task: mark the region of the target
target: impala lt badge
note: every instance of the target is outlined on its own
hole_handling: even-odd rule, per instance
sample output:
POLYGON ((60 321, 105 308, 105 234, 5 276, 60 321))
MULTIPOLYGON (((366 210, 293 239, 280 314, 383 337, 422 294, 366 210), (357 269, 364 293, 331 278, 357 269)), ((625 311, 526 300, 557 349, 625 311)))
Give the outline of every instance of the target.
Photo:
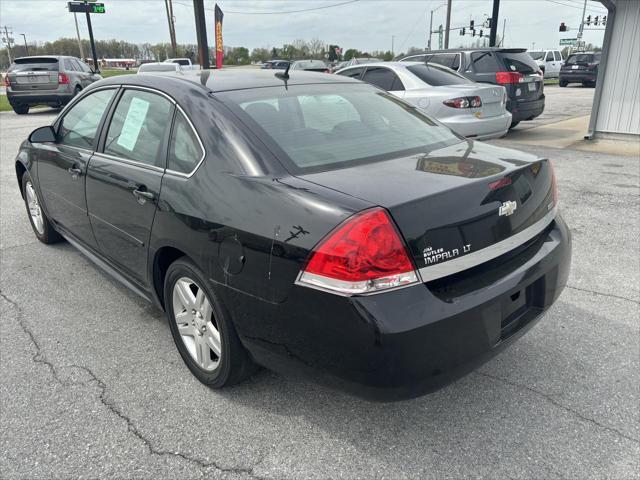
POLYGON ((499 208, 499 215, 502 216, 509 216, 513 214, 517 208, 517 203, 514 201, 505 201, 499 208))

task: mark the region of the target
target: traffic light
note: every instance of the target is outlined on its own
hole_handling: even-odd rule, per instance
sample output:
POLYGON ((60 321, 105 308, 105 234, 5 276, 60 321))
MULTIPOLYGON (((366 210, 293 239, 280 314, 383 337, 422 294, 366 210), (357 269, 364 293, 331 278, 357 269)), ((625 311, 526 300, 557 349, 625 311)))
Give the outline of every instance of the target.
POLYGON ((597 16, 595 16, 594 23, 594 25, 598 26, 596 25, 598 25, 599 17, 597 16))
POLYGON ((470 20, 470 24, 469 26, 470 30, 473 30, 474 28, 474 24, 475 24, 474 20, 470 20))
POLYGON ((473 29, 470 31, 472 32, 472 36, 475 37, 476 33, 476 31, 477 30, 473 29))
POLYGON ((460 35, 463 36, 465 35, 465 28, 463 27, 460 31, 460 35))
POLYGON ((567 28, 564 22, 561 22, 559 29, 559 32, 566 32, 567 30, 567 28))
POLYGON ((590 25, 591 21, 591 15, 589 15, 587 16, 586 25, 590 25))
POLYGON ((602 25, 606 25, 607 16, 603 16, 602 23, 602 25))
POLYGON ((481 37, 483 37, 483 31, 481 28, 479 35, 481 37))

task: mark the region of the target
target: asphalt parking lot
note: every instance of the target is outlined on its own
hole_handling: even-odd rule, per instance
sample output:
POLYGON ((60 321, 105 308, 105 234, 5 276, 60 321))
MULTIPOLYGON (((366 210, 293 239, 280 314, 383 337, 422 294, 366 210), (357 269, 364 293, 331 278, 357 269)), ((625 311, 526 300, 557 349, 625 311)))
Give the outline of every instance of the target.
MULTIPOLYGON (((515 345, 471 375, 434 394, 414 400, 389 404, 371 403, 318 386, 297 382, 263 370, 243 385, 222 391, 208 390, 189 373, 176 350, 163 314, 105 275, 67 243, 45 246, 34 237, 16 184, 13 160, 19 144, 33 128, 51 122, 55 114, 48 110, 20 117, 10 112, 0 113, 0 429, 0 477, 5 478, 115 477, 120 478, 250 478, 273 479, 304 478, 640 478, 640 241, 640 167, 639 158, 519 145, 555 161, 563 214, 572 231, 575 248, 569 286, 543 320, 515 345)), ((546 123, 589 111, 592 88, 547 89, 546 123)), ((506 136, 499 144, 518 146, 506 136)), ((517 129, 536 127, 522 123, 517 129)))

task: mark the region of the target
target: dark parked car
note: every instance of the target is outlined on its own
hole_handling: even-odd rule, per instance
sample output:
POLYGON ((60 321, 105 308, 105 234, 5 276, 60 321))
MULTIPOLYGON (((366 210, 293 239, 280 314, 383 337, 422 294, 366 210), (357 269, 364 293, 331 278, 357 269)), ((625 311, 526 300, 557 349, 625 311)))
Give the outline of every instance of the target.
MULTIPOLYGON (((301 372, 374 398, 407 398, 438 388, 492 357, 529 329, 555 301, 567 281, 571 249, 569 232, 559 213, 555 178, 550 160, 462 138, 405 102, 371 85, 340 76, 291 71, 288 79, 267 71, 202 71, 173 77, 137 75, 109 78, 87 89, 51 125, 36 129, 20 147, 15 166, 17 177, 35 235, 46 244, 64 238, 126 286, 165 310, 177 348, 191 372, 206 385, 220 387, 242 381, 257 363, 283 373, 301 372)), ((113 328, 132 328, 124 323, 113 328)))
POLYGON ((269 69, 284 70, 289 66, 291 62, 288 60, 270 60, 265 62, 261 65, 261 69, 269 69))
POLYGON ((561 68, 559 76, 559 87, 565 87, 570 83, 582 83, 582 85, 591 87, 595 86, 597 78, 601 55, 600 53, 588 52, 576 53, 569 55, 563 66, 561 68))
POLYGON ((423 52, 418 52, 397 58, 401 61, 416 61, 437 63, 453 69, 472 80, 481 83, 490 83, 504 86, 508 96, 507 109, 512 115, 512 122, 511 127, 515 127, 520 121, 533 119, 541 114, 544 110, 545 100, 542 72, 538 66, 525 49, 505 48, 483 48, 475 49, 444 50, 423 52))
POLYGON ((18 58, 11 64, 5 77, 5 82, 7 98, 13 109, 18 114, 26 114, 32 105, 48 105, 54 107, 60 107, 66 104, 83 89, 103 77, 93 72, 84 62, 74 57, 62 56, 33 56, 18 58))

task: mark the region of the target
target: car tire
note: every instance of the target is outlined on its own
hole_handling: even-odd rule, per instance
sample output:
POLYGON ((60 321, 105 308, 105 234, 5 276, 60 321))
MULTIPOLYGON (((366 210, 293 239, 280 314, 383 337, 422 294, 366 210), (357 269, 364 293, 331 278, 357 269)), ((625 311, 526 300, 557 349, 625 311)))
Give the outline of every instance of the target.
POLYGON ((221 388, 239 383, 251 375, 257 368, 239 339, 228 312, 212 290, 204 273, 190 261, 183 257, 171 263, 165 277, 164 288, 164 299, 165 309, 174 341, 183 360, 194 376, 201 382, 211 388, 221 388))
POLYGON ((29 110, 29 105, 24 105, 18 104, 16 105, 12 105, 13 110, 16 114, 21 115, 28 114, 29 110))
POLYGON ((510 124, 509 129, 512 129, 516 127, 520 122, 521 121, 515 121, 510 124))
POLYGON ((41 202, 37 191, 34 186, 29 172, 25 172, 22 177, 22 192, 30 223, 35 235, 42 243, 49 244, 55 243, 62 240, 61 235, 56 231, 41 207, 41 202))
POLYGON ((568 83, 566 81, 560 80, 559 83, 559 87, 563 87, 563 88, 567 86, 568 83))

